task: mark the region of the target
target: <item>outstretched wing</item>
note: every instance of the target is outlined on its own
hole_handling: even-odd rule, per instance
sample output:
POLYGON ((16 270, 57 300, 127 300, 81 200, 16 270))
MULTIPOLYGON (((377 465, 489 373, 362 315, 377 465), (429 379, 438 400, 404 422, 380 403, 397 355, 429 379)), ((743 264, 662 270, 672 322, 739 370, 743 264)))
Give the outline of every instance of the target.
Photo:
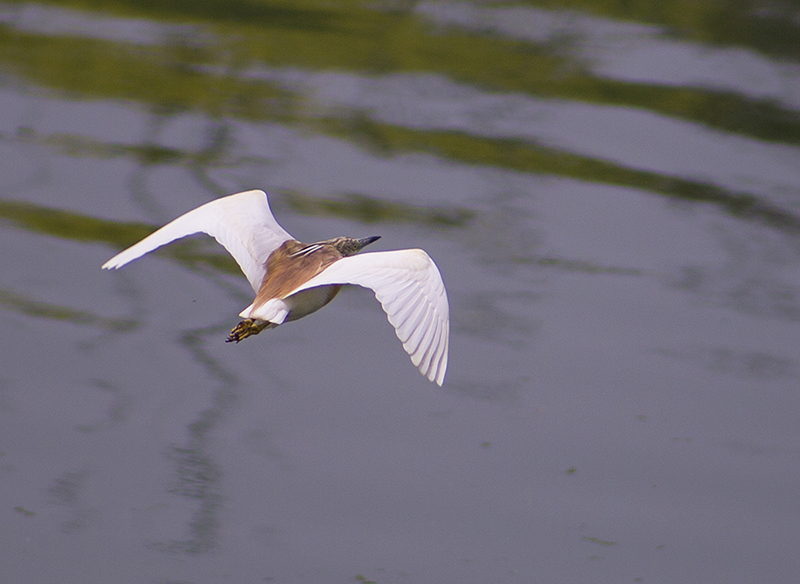
POLYGON ((315 287, 339 284, 352 284, 373 289, 411 360, 428 379, 442 386, 447 366, 449 338, 449 307, 446 293, 440 273, 431 258, 422 249, 366 253, 342 258, 294 291, 290 295, 315 287))
POLYGON ((205 204, 181 216, 156 231, 141 241, 110 259, 102 267, 106 269, 118 268, 170 242, 198 232, 207 233, 216 239, 234 258, 257 293, 262 282, 265 271, 264 263, 269 255, 286 240, 293 239, 276 221, 270 210, 266 194, 260 190, 253 190, 224 197, 205 204))

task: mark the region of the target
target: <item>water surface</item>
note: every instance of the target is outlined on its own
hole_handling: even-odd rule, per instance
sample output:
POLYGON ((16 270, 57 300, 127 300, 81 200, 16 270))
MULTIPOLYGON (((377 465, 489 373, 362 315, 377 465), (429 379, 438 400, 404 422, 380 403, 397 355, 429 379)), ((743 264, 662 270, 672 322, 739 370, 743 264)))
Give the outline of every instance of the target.
POLYGON ((0 555, 5 576, 16 582, 594 582, 788 582, 800 572, 795 545, 800 460, 798 327, 800 323, 800 9, 794 2, 688 6, 684 3, 519 2, 176 2, 102 2, 0 3, 0 329, 5 339, 0 376, 0 555), (346 290, 326 310, 231 347, 223 341, 251 294, 235 263, 209 238, 178 244, 113 273, 100 271, 102 262, 172 218, 214 198, 249 188, 265 189, 280 224, 304 242, 345 235, 383 235, 374 249, 424 248, 436 260, 449 291, 452 322, 450 365, 443 389, 417 373, 369 290, 346 290))

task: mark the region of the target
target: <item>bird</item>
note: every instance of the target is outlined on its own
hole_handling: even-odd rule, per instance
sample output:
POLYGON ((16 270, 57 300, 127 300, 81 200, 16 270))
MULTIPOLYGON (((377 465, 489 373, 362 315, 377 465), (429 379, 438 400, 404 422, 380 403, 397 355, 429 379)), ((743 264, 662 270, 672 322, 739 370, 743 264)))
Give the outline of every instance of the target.
POLYGON ((449 303, 442 277, 435 263, 424 250, 414 249, 358 253, 381 236, 360 238, 340 237, 308 244, 299 242, 280 226, 270 210, 267 194, 261 190, 251 190, 215 199, 182 215, 104 263, 102 269, 117 269, 170 242, 197 233, 205 233, 215 238, 235 259, 256 294, 254 301, 238 315, 244 320, 232 329, 226 341, 235 343, 261 332, 304 317, 327 305, 345 285, 361 286, 373 291, 413 363, 428 380, 442 386, 447 368, 449 345, 449 303))

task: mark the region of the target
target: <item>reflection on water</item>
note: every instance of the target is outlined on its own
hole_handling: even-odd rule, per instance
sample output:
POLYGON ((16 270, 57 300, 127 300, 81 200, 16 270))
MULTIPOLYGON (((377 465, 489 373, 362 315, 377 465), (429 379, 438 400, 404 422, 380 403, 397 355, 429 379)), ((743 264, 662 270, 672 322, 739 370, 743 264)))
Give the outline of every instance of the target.
POLYGON ((83 500, 81 492, 90 473, 85 469, 77 471, 69 471, 58 477, 48 489, 48 493, 56 503, 66 508, 66 518, 61 521, 59 529, 65 532, 74 532, 86 528, 97 512, 89 508, 83 500))
POLYGON ((800 235, 800 28, 796 3, 599 2, 588 0, 508 2, 346 2, 80 0, 0 3, 0 236, 6 255, 0 289, 0 324, 8 340, 0 382, 0 460, 5 508, 15 510, 4 540, 17 581, 192 581, 344 581, 376 574, 375 581, 487 582, 515 576, 526 581, 688 581, 789 580, 800 569, 790 547, 796 522, 785 511, 797 479, 797 403, 800 235), (419 390, 417 374, 395 350, 396 340, 370 293, 343 294, 329 311, 233 349, 222 341, 250 295, 235 263, 213 241, 189 238, 118 274, 101 273, 102 262, 165 222, 214 197, 251 188, 266 188, 279 221, 302 239, 375 229, 387 247, 423 247, 435 258, 449 290, 453 324, 451 363, 444 391, 419 390))
MULTIPOLYGON (((638 22, 630 11, 636 9, 626 5, 626 12, 602 16, 532 7, 477 6, 465 3, 422 3, 418 11, 438 23, 515 38, 546 46, 575 60, 597 77, 664 86, 698 87, 723 92, 731 92, 757 100, 770 100, 792 109, 797 107, 800 70, 797 65, 773 57, 796 58, 796 43, 800 42, 797 27, 790 24, 786 17, 757 10, 739 12, 733 7, 694 6, 688 11, 683 7, 670 11, 671 2, 661 2, 657 13, 642 13, 638 22), (684 16, 696 17, 698 21, 678 20, 684 16), (619 15, 627 21, 608 18, 619 15), (676 38, 675 31, 680 31, 680 38, 676 38)), ((639 8, 657 5, 653 3, 640 3, 639 8)), ((558 7, 565 8, 572 2, 560 2, 558 7)))
POLYGON ((81 311, 65 306, 58 306, 33 300, 6 290, 0 290, 0 304, 8 310, 14 310, 27 315, 39 318, 62 320, 78 324, 89 325, 99 328, 118 332, 130 330, 136 327, 136 322, 129 320, 104 317, 81 311))
POLYGON ((798 364, 796 360, 758 352, 740 352, 733 349, 721 347, 716 348, 698 347, 691 347, 688 351, 682 354, 672 353, 668 351, 662 352, 667 356, 694 361, 712 370, 738 377, 750 377, 754 379, 767 381, 787 377, 797 377, 798 371, 798 364))
POLYGON ((182 541, 173 541, 153 546, 167 551, 197 554, 208 552, 214 549, 218 544, 222 498, 220 487, 221 471, 210 456, 202 452, 202 443, 194 439, 188 448, 175 447, 172 453, 172 458, 176 468, 177 477, 175 486, 169 489, 171 493, 196 501, 196 508, 187 525, 187 539, 182 541))

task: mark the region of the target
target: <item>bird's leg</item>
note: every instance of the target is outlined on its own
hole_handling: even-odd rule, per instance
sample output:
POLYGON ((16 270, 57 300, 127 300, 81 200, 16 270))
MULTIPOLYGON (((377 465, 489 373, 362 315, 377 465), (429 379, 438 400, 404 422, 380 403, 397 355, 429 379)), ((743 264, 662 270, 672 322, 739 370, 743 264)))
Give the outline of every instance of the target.
POLYGON ((242 321, 235 327, 234 327, 225 342, 238 342, 245 338, 259 333, 266 328, 274 328, 276 325, 268 321, 253 319, 247 319, 242 321))

